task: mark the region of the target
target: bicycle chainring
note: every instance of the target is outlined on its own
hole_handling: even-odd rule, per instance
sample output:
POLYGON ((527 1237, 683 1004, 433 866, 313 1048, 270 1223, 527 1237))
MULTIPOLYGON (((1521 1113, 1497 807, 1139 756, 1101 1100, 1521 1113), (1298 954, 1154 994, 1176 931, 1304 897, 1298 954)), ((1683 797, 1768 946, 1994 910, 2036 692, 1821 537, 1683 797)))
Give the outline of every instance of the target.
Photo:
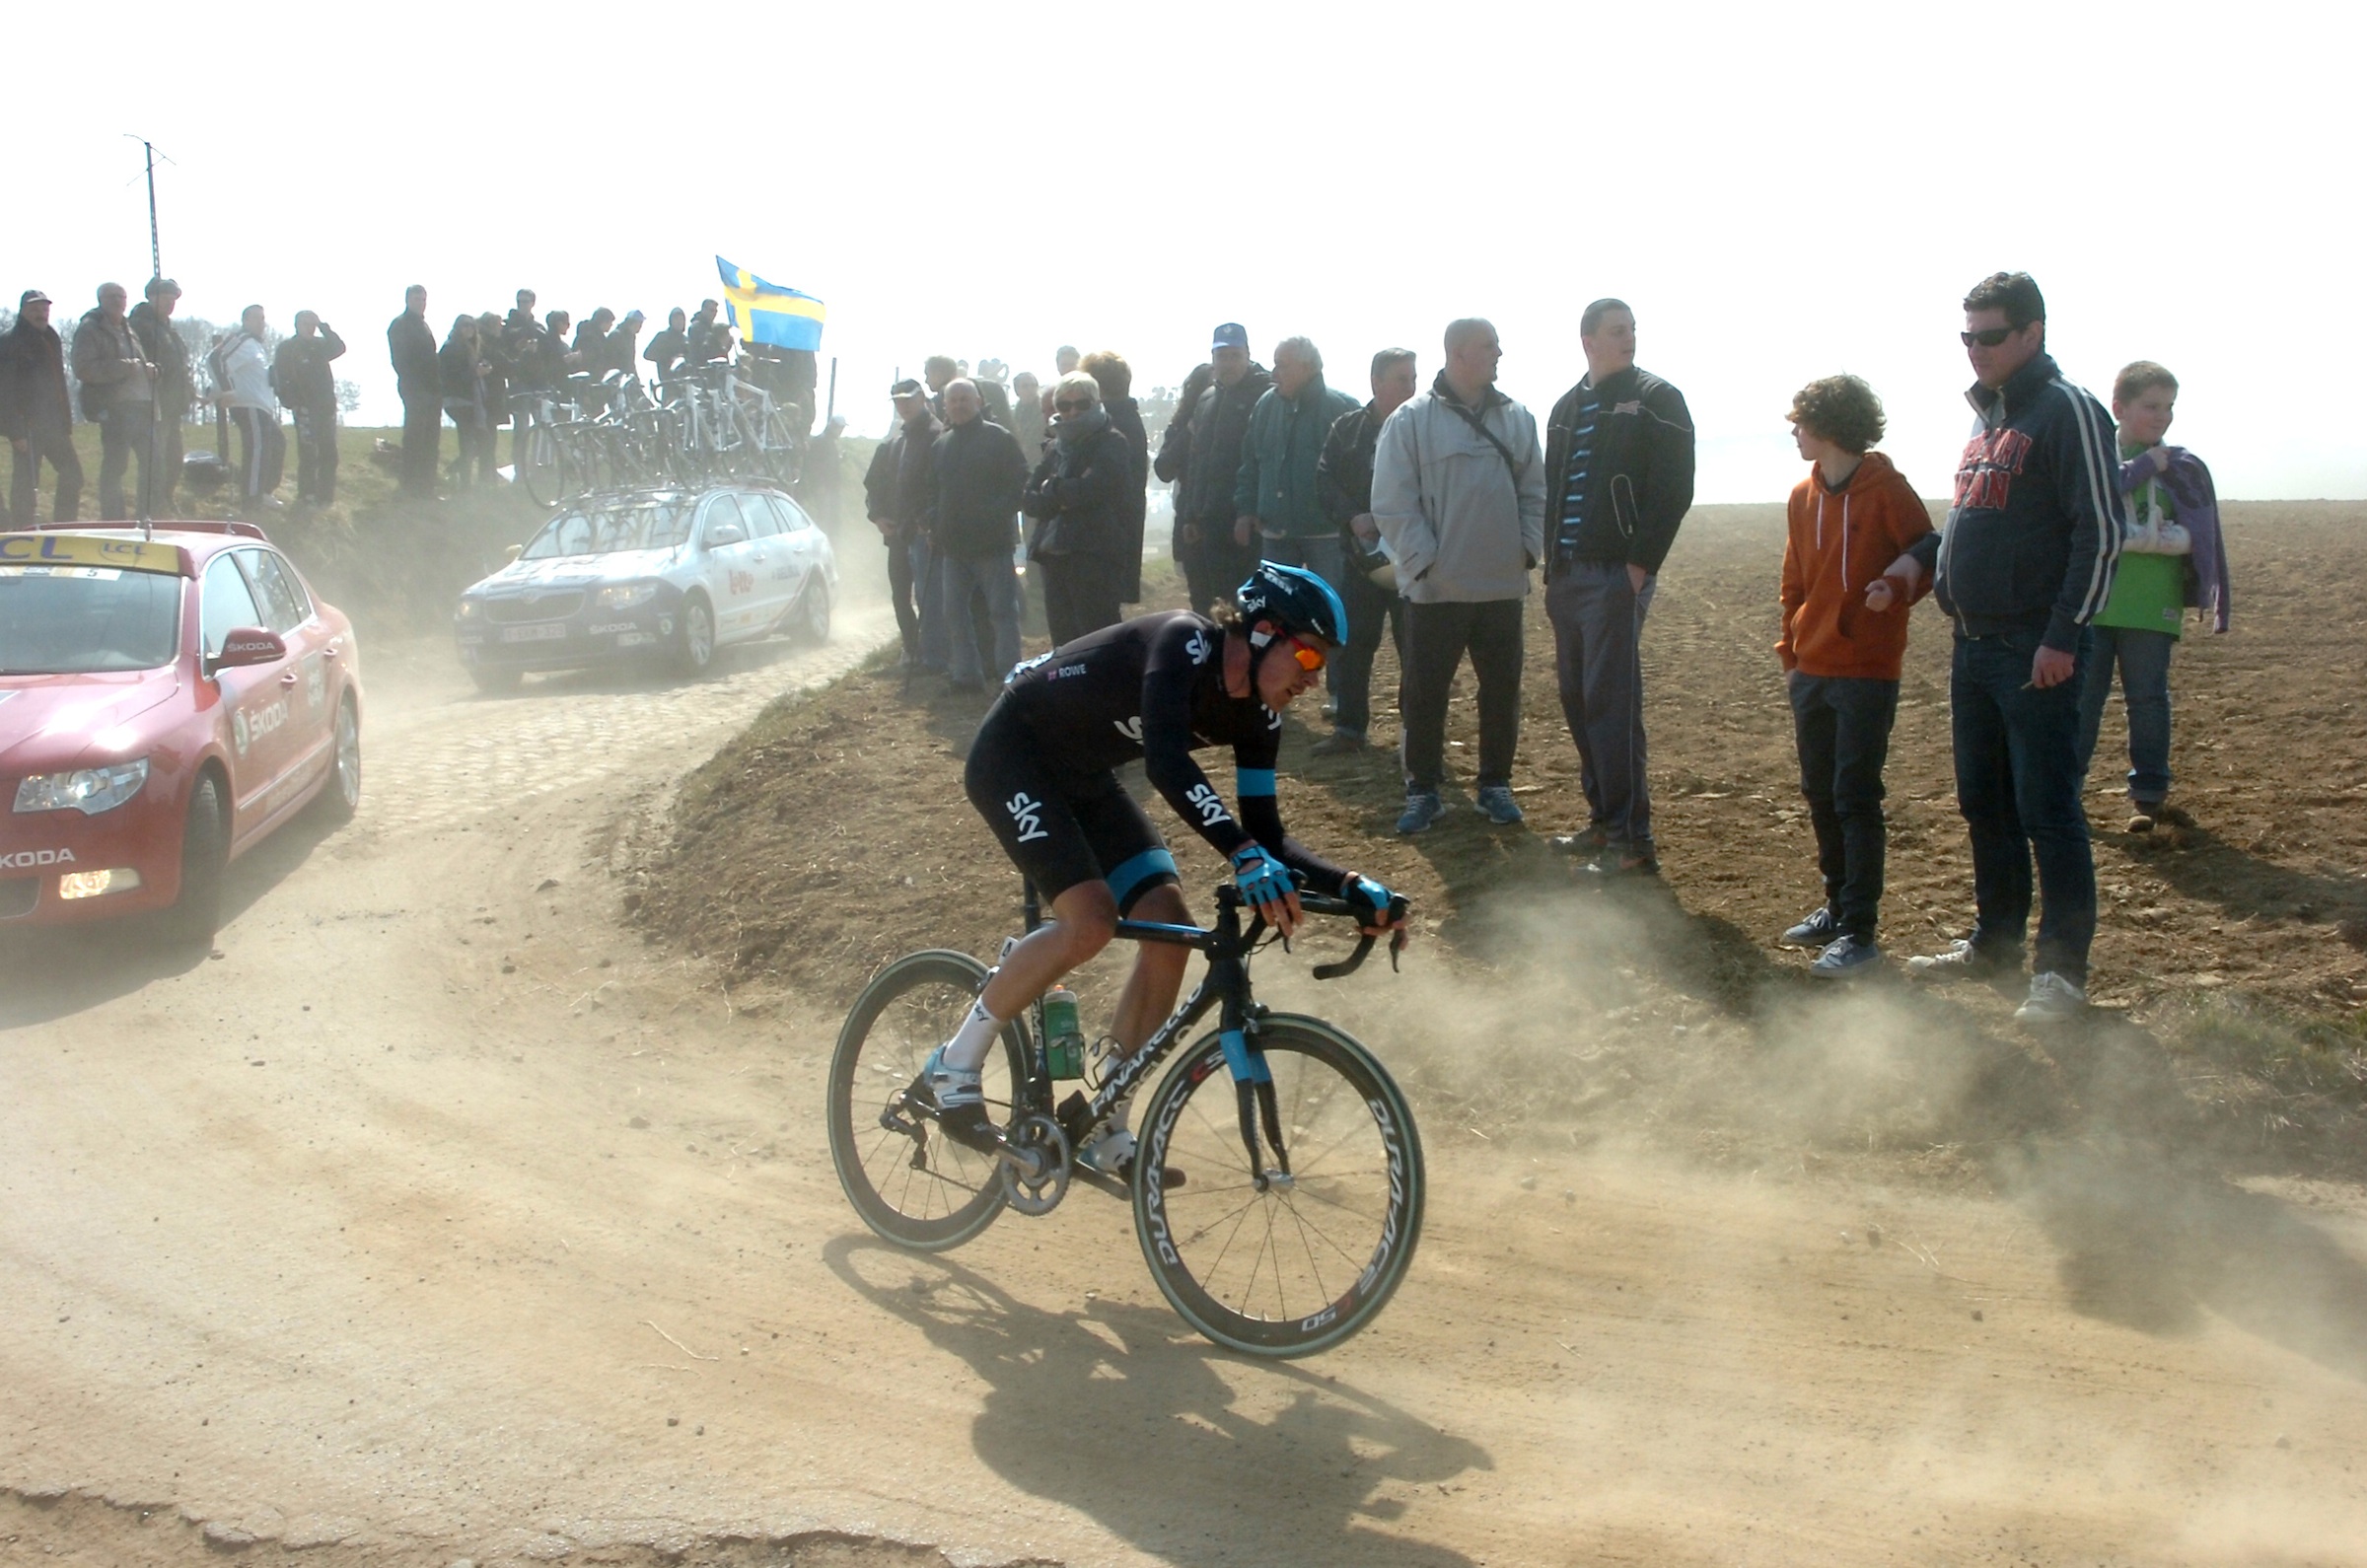
POLYGON ((1006 1132, 1001 1168, 1009 1206, 1022 1214, 1036 1218, 1048 1213, 1062 1201, 1069 1187, 1072 1171, 1072 1153, 1069 1138, 1057 1120, 1048 1114, 1033 1113, 1021 1118, 1006 1132))

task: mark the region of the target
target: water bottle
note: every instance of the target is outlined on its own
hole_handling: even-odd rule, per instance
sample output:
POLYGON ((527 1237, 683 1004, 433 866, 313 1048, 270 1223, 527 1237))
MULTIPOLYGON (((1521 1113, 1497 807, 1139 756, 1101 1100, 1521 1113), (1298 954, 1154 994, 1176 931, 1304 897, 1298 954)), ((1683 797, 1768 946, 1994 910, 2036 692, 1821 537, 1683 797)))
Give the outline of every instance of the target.
POLYGON ((1054 1079, 1081 1079, 1084 1071, 1085 1042, 1081 1029, 1077 995, 1065 986, 1055 985, 1042 998, 1042 1014, 1047 1069, 1054 1079))

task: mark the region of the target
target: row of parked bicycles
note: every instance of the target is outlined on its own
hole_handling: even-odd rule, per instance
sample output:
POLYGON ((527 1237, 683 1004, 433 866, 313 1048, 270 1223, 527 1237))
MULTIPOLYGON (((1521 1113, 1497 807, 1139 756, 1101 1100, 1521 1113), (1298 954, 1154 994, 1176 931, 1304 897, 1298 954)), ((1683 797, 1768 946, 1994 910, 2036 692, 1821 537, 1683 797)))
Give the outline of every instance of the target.
POLYGON ((600 378, 578 374, 556 389, 517 391, 512 397, 512 417, 526 433, 517 477, 538 505, 555 506, 596 491, 666 485, 695 486, 728 479, 767 479, 786 488, 798 480, 806 441, 786 405, 728 364, 713 364, 648 384, 620 370, 600 378))

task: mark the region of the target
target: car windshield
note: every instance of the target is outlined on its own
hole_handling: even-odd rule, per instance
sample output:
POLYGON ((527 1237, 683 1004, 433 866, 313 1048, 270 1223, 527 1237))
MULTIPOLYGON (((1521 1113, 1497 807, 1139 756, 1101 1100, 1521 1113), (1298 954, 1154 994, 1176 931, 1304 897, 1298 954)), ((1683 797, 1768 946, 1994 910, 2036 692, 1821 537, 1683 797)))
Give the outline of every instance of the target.
POLYGON ((522 559, 536 560, 632 550, 671 548, 686 540, 694 508, 688 498, 663 498, 589 507, 567 513, 548 524, 522 552, 522 559))
POLYGON ((172 662, 178 650, 183 578, 164 573, 79 566, 0 565, 0 676, 124 672, 157 668, 172 662))

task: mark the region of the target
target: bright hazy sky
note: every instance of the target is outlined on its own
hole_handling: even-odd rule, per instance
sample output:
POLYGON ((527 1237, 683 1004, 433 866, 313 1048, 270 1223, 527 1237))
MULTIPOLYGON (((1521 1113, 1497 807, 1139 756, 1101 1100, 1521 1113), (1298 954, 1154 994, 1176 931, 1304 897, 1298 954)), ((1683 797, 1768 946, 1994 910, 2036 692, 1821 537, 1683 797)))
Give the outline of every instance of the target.
POLYGON ((1261 361, 1281 335, 1312 335, 1335 385, 1363 395, 1371 351, 1403 341, 1431 375, 1448 319, 1484 314, 1503 335, 1502 387, 1542 413, 1582 370, 1577 311, 1592 296, 1623 296, 1638 314, 1641 362, 1686 392, 1699 427, 1703 501, 1778 499, 1800 473, 1782 418, 1799 384, 1841 369, 1867 376, 1891 408, 1890 452, 1924 494, 1944 494, 1966 424, 1960 298, 1986 271, 2027 267, 2046 291, 2057 359, 2100 395, 2126 360, 2160 359, 2184 382, 2177 428, 2236 497, 2367 497, 2367 379, 2361 378, 2358 70, 2367 24, 2343 5, 1656 6, 1373 4, 676 6, 421 1, 384 7, 251 0, 217 14, 134 2, 108 7, 105 50, 66 9, 27 11, 9 47, 38 40, 44 68, 7 73, 5 291, 37 283, 78 316, 102 279, 143 280, 149 249, 135 131, 158 142, 165 267, 185 286, 184 312, 227 323, 258 300, 278 326, 312 307, 347 335, 367 421, 394 415, 383 328, 416 279, 440 335, 458 311, 506 310, 523 283, 548 308, 665 311, 717 292, 714 253, 826 300, 841 408, 861 433, 885 427, 890 374, 937 350, 1047 373, 1058 342, 1125 352, 1142 388, 1180 380, 1221 320, 1245 321, 1261 361))

